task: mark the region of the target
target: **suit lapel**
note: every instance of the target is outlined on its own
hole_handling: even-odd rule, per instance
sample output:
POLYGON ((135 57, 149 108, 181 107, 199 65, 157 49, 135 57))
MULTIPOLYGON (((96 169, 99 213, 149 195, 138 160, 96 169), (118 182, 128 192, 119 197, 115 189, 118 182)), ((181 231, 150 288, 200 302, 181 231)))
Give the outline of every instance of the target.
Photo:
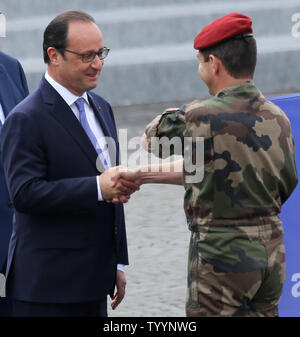
POLYGON ((43 78, 40 85, 40 89, 45 103, 48 107, 49 111, 52 115, 69 134, 75 141, 82 150, 83 152, 88 158, 93 166, 96 167, 96 161, 98 155, 94 147, 89 138, 71 109, 68 105, 52 86, 43 78))
POLYGON ((104 111, 104 107, 103 107, 94 100, 92 96, 88 93, 88 98, 91 105, 94 111, 96 117, 102 129, 105 136, 108 137, 112 137, 111 130, 111 129, 108 125, 107 121, 106 120, 106 111, 104 111))
POLYGON ((107 108, 100 103, 95 99, 93 98, 91 94, 88 93, 88 98, 91 105, 94 111, 96 117, 100 125, 105 136, 105 137, 109 137, 113 143, 114 144, 109 143, 109 155, 112 166, 117 163, 116 158, 118 158, 118 148, 117 144, 118 144, 116 136, 114 132, 113 131, 113 126, 109 120, 109 113, 107 110, 107 108), (113 146, 115 147, 113 150, 113 146))
MULTIPOLYGON (((119 151, 117 135, 114 131, 114 125, 109 126, 113 121, 109 122, 110 112, 106 110, 107 108, 101 105, 101 103, 93 99, 92 95, 88 94, 89 101, 102 128, 103 132, 106 137, 110 137, 114 140, 115 148, 113 152, 111 147, 109 147, 109 154, 112 165, 114 163, 119 166, 119 160, 118 162, 119 155, 119 151)), ((120 228, 122 226, 122 222, 124 218, 123 207, 121 204, 113 204, 114 206, 115 218, 114 222, 115 227, 120 228)), ((116 239, 118 241, 121 239, 119 234, 116 239)))

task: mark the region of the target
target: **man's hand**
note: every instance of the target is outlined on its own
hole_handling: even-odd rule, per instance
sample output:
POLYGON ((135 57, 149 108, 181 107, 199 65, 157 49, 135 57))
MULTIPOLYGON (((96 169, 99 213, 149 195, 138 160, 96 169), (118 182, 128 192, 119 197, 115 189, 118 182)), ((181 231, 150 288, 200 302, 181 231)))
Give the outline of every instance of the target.
POLYGON ((125 171, 130 170, 124 167, 119 166, 108 169, 99 176, 100 182, 101 191, 103 199, 107 201, 118 200, 118 202, 127 202, 129 199, 131 194, 139 189, 139 184, 137 184, 133 181, 123 179, 119 179, 119 171, 125 171))
MULTIPOLYGON (((132 183, 136 185, 136 186, 140 186, 141 184, 140 172, 140 168, 131 169, 122 167, 120 167, 120 168, 117 173, 117 174, 112 177, 112 181, 116 184, 120 184, 125 185, 132 183)), ((111 200, 110 201, 114 203, 126 202, 129 200, 130 196, 128 196, 128 200, 124 201, 125 196, 118 196, 120 197, 116 197, 111 200)))
POLYGON ((125 295, 126 281, 125 273, 123 271, 117 270, 117 274, 116 283, 117 290, 112 299, 111 307, 114 311, 119 304, 120 304, 123 299, 125 295))

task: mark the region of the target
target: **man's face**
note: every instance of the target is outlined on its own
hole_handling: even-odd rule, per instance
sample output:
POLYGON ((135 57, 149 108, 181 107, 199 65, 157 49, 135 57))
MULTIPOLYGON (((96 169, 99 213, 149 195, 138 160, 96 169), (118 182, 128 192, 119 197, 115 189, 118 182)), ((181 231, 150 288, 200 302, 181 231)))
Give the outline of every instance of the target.
MULTIPOLYGON (((104 64, 104 60, 100 60, 97 54, 93 61, 88 63, 83 63, 81 56, 65 51, 64 52, 64 59, 61 55, 58 69, 58 73, 61 84, 64 86, 74 94, 80 96, 86 91, 93 89, 97 86, 100 73, 104 64)), ((69 24, 67 39, 67 45, 66 49, 79 53, 84 54, 91 52, 98 52, 103 46, 102 34, 98 27, 93 22, 86 22, 76 21, 69 24)))
POLYGON ((209 90, 210 94, 212 94, 211 91, 212 79, 212 75, 211 62, 209 61, 205 61, 203 56, 202 53, 198 52, 197 57, 199 61, 198 72, 200 76, 203 81, 207 86, 209 90))

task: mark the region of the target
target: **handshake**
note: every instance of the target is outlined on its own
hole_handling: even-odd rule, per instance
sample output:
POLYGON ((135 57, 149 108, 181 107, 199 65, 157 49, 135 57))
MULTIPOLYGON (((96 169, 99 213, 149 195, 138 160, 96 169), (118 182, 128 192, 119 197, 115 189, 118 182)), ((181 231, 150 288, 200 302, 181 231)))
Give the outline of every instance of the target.
POLYGON ((183 185, 183 159, 181 159, 168 163, 152 164, 148 166, 142 166, 132 169, 122 166, 113 167, 100 174, 99 179, 103 200, 115 203, 125 203, 130 199, 130 195, 138 190, 142 184, 151 183, 183 185))
POLYGON ((99 177, 100 186, 103 199, 108 202, 119 203, 126 203, 130 198, 131 194, 139 190, 141 183, 140 169, 130 169, 126 167, 122 166, 117 166, 109 169, 103 172, 99 177))

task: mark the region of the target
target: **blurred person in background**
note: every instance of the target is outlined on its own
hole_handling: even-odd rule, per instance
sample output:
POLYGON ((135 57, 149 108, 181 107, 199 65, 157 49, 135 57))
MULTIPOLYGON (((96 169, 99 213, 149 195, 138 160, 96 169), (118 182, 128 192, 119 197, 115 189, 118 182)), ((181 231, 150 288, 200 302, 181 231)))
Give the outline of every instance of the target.
MULTIPOLYGON (((0 51, 0 133, 3 124, 10 111, 29 94, 27 83, 23 69, 18 60, 0 51)), ((0 159, 0 292, 2 297, 0 297, 0 316, 11 316, 11 307, 10 300, 5 297, 5 274, 9 240, 12 232, 13 207, 9 197, 3 169, 2 161, 0 159)))

